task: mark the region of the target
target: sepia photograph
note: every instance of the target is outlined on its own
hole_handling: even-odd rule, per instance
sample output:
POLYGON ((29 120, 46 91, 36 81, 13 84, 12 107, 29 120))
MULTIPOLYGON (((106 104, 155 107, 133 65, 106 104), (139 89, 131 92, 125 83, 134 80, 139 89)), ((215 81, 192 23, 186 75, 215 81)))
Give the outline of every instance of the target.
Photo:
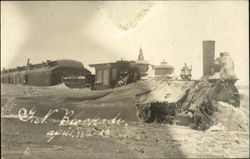
POLYGON ((234 0, 215 0, 205 1, 170 0, 166 1, 1 1, 1 159, 70 159, 105 158, 117 159, 130 158, 249 158, 249 1, 245 0, 238 1, 234 0))

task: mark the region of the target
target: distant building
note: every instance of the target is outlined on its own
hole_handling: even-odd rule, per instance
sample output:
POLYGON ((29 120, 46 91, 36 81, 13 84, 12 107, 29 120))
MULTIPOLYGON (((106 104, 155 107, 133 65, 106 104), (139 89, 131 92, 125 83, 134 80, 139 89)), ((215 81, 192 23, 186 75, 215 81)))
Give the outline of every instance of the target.
POLYGON ((136 63, 141 75, 142 76, 143 76, 147 74, 146 72, 148 71, 149 67, 149 62, 145 60, 144 59, 142 48, 140 48, 139 53, 138 59, 137 59, 136 63))
POLYGON ((82 75, 91 74, 90 70, 85 69, 82 63, 77 61, 71 60, 60 60, 52 61, 48 60, 44 62, 37 64, 31 64, 28 58, 27 65, 28 66, 24 66, 11 69, 4 69, 1 73, 1 82, 5 84, 20 84, 38 86, 47 86, 56 85, 62 83, 62 78, 67 76, 74 75, 82 75))
POLYGON ((155 71, 155 75, 162 75, 169 74, 173 73, 174 69, 174 67, 170 65, 164 60, 160 63, 161 64, 154 67, 155 71))

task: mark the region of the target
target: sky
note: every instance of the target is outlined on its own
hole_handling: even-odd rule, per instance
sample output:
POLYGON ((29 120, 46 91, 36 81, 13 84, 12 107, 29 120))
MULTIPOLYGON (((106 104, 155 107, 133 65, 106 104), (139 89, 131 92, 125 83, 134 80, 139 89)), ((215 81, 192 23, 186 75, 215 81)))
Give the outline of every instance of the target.
POLYGON ((94 72, 93 68, 89 68, 88 64, 111 62, 122 59, 127 60, 136 60, 138 56, 140 47, 142 47, 144 58, 152 64, 157 65, 164 59, 175 68, 175 73, 179 74, 182 66, 186 62, 193 66, 193 78, 197 79, 202 76, 202 40, 215 40, 215 54, 217 58, 220 52, 228 51, 235 62, 235 72, 239 79, 238 84, 248 84, 249 80, 249 49, 248 44, 249 40, 248 25, 249 27, 248 14, 248 1, 145 1, 110 1, 106 2, 102 1, 97 2, 79 1, 22 1, 5 1, 1 3, 1 68, 10 68, 25 65, 29 57, 31 63, 39 63, 48 59, 52 60, 63 59, 71 59, 80 61, 89 69, 94 72))

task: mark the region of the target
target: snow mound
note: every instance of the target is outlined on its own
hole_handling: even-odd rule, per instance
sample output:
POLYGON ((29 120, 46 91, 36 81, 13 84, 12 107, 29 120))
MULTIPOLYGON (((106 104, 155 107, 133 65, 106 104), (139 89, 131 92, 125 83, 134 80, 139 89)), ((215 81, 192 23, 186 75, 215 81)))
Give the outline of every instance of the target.
POLYGON ((249 123, 248 114, 244 113, 240 108, 236 108, 233 106, 227 103, 223 102, 217 102, 215 105, 217 109, 217 111, 215 111, 213 115, 214 124, 211 128, 210 126, 210 130, 218 130, 237 131, 241 131, 248 132, 249 127, 249 123))

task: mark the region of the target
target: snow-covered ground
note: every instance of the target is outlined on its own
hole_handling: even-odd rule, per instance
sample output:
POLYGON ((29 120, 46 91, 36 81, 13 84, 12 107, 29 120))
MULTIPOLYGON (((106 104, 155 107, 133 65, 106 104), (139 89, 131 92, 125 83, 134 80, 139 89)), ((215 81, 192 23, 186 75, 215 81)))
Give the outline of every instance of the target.
MULTIPOLYGON (((134 95, 149 89, 143 85, 141 81, 121 88, 94 91, 87 89, 70 89, 62 85, 47 87, 42 87, 15 85, 1 85, 1 98, 2 118, 1 123, 2 157, 5 158, 112 158, 147 158, 182 157, 194 158, 209 157, 222 158, 235 157, 240 158, 245 157, 249 157, 249 131, 234 129, 222 129, 222 125, 219 124, 206 131, 197 131, 185 126, 158 124, 154 123, 148 124, 138 122, 136 117, 135 100, 134 95), (68 117, 73 120, 73 116, 80 120, 88 123, 81 126, 68 125, 60 126, 59 123, 65 118, 65 114, 72 110, 74 111, 74 115, 68 117), (39 119, 34 117, 32 121, 25 122, 27 116, 23 115, 33 110, 39 119), (59 110, 47 118, 46 122, 41 123, 48 111, 59 110), (71 135, 62 135, 61 130, 73 132, 71 135), (85 135, 76 137, 78 130, 85 132, 85 135), (88 124, 95 119, 96 123, 88 124), (53 131, 55 137, 50 140, 53 135, 53 131), (120 119, 119 125, 116 121, 120 119)), ((249 100, 248 89, 240 90, 242 99, 240 108, 234 108, 231 110, 236 112, 234 118, 230 118, 230 114, 224 113, 224 119, 242 121, 249 123, 249 100)))

